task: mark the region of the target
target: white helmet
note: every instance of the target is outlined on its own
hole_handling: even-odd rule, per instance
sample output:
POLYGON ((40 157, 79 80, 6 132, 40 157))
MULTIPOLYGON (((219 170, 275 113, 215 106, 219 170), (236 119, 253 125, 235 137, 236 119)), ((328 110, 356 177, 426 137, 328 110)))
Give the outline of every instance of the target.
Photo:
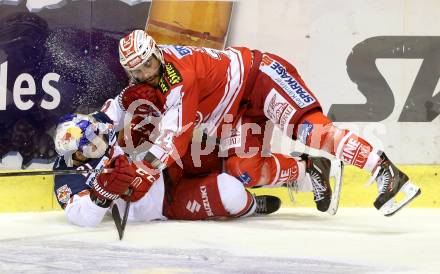
POLYGON ((60 156, 64 156, 65 163, 69 167, 73 166, 73 161, 72 157, 75 152, 79 151, 87 158, 99 158, 103 156, 108 147, 108 135, 113 133, 111 124, 100 123, 90 115, 74 114, 68 114, 60 118, 54 138, 55 149, 60 156))
POLYGON ((134 30, 119 41, 119 52, 120 62, 123 67, 128 71, 132 71, 137 69, 144 63, 153 55, 159 60, 162 65, 164 65, 164 59, 162 53, 151 36, 147 35, 146 31, 140 30, 134 30))

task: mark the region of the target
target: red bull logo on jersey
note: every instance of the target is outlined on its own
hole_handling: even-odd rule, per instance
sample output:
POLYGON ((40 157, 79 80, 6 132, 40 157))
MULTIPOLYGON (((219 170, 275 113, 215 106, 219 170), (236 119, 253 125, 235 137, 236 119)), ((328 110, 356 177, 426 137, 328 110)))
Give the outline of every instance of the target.
POLYGON ((293 100, 299 108, 304 108, 312 104, 316 101, 307 91, 293 76, 289 74, 284 66, 278 62, 265 55, 262 60, 260 70, 266 74, 286 92, 293 100))
POLYGON ((71 196, 72 192, 70 188, 69 188, 67 185, 67 184, 60 187, 56 190, 57 196, 57 198, 59 202, 64 204, 67 203, 71 196))

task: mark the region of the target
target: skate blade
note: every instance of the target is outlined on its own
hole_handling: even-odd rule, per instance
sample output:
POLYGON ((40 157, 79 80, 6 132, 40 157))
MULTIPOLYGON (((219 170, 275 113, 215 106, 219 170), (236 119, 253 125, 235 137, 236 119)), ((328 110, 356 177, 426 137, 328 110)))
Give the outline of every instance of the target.
POLYGON ((328 209, 326 212, 331 215, 335 215, 337 212, 339 205, 341 191, 342 185, 343 173, 344 165, 342 161, 335 159, 331 161, 331 164, 330 177, 333 178, 334 182, 332 190, 332 195, 330 204, 328 209))
POLYGON ((408 181, 402 187, 399 191, 399 193, 401 193, 405 196, 399 201, 397 201, 396 197, 397 195, 384 204, 379 210, 386 216, 389 217, 393 215, 409 203, 415 198, 422 193, 419 187, 413 184, 408 181))

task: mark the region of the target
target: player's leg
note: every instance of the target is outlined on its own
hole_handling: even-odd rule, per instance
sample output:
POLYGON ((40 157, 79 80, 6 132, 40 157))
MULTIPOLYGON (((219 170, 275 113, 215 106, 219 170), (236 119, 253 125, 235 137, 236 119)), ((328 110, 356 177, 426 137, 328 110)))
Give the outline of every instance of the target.
POLYGON ((253 108, 249 111, 256 112, 261 109, 265 116, 278 126, 285 134, 306 144, 311 147, 327 151, 346 163, 365 169, 373 173, 373 177, 378 183, 379 195, 374 204, 376 208, 381 209, 385 215, 391 215, 409 202, 420 193, 420 189, 408 181, 408 177, 391 163, 385 154, 375 149, 365 140, 347 130, 337 128, 322 112, 318 100, 306 85, 294 67, 284 59, 272 54, 265 54, 260 68, 260 74, 257 78, 252 95, 253 108), (393 197, 400 191, 405 192, 405 199, 395 204, 393 197))
POLYGON ((185 178, 177 184, 175 184, 172 192, 172 201, 164 201, 164 215, 170 219, 191 220, 200 220, 227 217, 245 217, 257 213, 269 214, 279 209, 281 202, 277 197, 269 196, 273 198, 262 197, 258 198, 249 193, 237 179, 225 173, 213 173, 207 176, 191 178, 185 178), (267 208, 263 208, 263 202, 266 207, 267 208))
POLYGON ((264 157, 259 154, 246 158, 235 155, 228 158, 225 163, 226 172, 231 175, 237 178, 247 187, 263 186, 270 187, 278 187, 284 184, 302 180, 305 176, 305 162, 295 159, 294 157, 276 153, 271 153, 268 157, 264 157))
POLYGON ((237 178, 247 187, 254 187, 258 186, 271 187, 288 186, 299 192, 313 192, 318 211, 327 211, 330 205, 332 192, 330 185, 330 161, 321 157, 307 157, 303 160, 281 154, 273 153, 268 157, 263 157, 259 154, 248 158, 242 158, 238 156, 229 157, 225 165, 227 173, 237 178))
POLYGON ((229 150, 229 156, 224 165, 225 171, 238 179, 243 183, 245 187, 272 187, 287 186, 289 189, 289 195, 293 201, 293 198, 291 190, 303 192, 313 192, 315 201, 319 211, 328 211, 331 200, 332 193, 329 181, 330 166, 329 161, 323 158, 309 158, 305 157, 303 160, 287 155, 276 153, 267 153, 270 149, 270 140, 272 136, 273 124, 268 124, 268 118, 260 115, 245 115, 241 117, 237 132, 240 132, 240 136, 241 144, 240 149, 235 149, 229 150), (250 128, 251 125, 257 125, 261 130, 254 133, 250 128), (250 151, 254 151, 254 153, 249 154, 250 151))
POLYGON ((226 173, 221 173, 217 178, 217 182, 216 184, 220 195, 221 203, 230 215, 230 217, 245 217, 254 214, 265 215, 273 213, 279 209, 281 205, 281 200, 277 197, 269 195, 254 196, 247 191, 240 181, 226 173), (251 210, 246 213, 246 209, 249 202, 254 203, 255 205, 255 211, 251 210))
POLYGON ((386 216, 391 215, 408 203, 420 193, 420 189, 409 182, 408 176, 396 167, 383 152, 376 149, 364 139, 345 129, 341 129, 335 126, 330 119, 317 109, 305 114, 301 119, 295 133, 295 137, 308 146, 328 152, 335 156, 347 164, 353 165, 366 170, 372 173, 372 179, 376 180, 378 188, 379 194, 374 204, 377 209, 381 209, 386 216), (400 190, 405 194, 405 198, 399 202, 395 202, 393 198, 400 190))

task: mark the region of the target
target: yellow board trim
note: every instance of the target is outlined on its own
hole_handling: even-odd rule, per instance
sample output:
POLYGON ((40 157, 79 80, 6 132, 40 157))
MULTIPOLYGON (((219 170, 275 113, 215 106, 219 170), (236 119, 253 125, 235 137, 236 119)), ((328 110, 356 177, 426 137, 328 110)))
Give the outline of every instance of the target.
POLYGON ((22 176, 18 177, 8 177, 0 178, 0 212, 12 212, 35 211, 46 211, 60 208, 60 207, 53 193, 54 181, 53 176, 22 176))
MULTIPOLYGON (((399 168, 409 176, 410 180, 421 188, 422 194, 413 201, 410 205, 411 207, 428 208, 440 208, 440 165, 399 165, 399 168)), ((370 174, 355 167, 349 166, 344 168, 344 174, 342 190, 341 194, 340 207, 373 207, 373 203, 377 195, 377 187, 375 183, 369 187, 365 187, 366 182, 370 179, 370 174)), ((295 203, 291 203, 286 189, 280 188, 258 188, 250 191, 257 194, 269 194, 281 197, 284 207, 315 207, 312 193, 295 193, 295 203)))
MULTIPOLYGON (((0 212, 43 211, 60 209, 53 192, 53 187, 54 181, 53 176, 25 176, 21 177, 10 177, 0 178, 0 212)), ((400 167, 412 179, 410 180, 422 188, 422 194, 409 206, 413 207, 434 208, 440 208, 440 165, 405 165, 400 167)), ((376 183, 367 188, 364 187, 370 176, 367 172, 358 169, 353 167, 346 167, 344 171, 344 176, 340 206, 343 207, 371 207, 377 194, 376 183)), ((294 204, 290 201, 286 188, 258 188, 250 191, 257 194, 266 194, 275 195, 281 198, 284 207, 315 207, 312 193, 298 193, 295 195, 296 201, 294 204)))

